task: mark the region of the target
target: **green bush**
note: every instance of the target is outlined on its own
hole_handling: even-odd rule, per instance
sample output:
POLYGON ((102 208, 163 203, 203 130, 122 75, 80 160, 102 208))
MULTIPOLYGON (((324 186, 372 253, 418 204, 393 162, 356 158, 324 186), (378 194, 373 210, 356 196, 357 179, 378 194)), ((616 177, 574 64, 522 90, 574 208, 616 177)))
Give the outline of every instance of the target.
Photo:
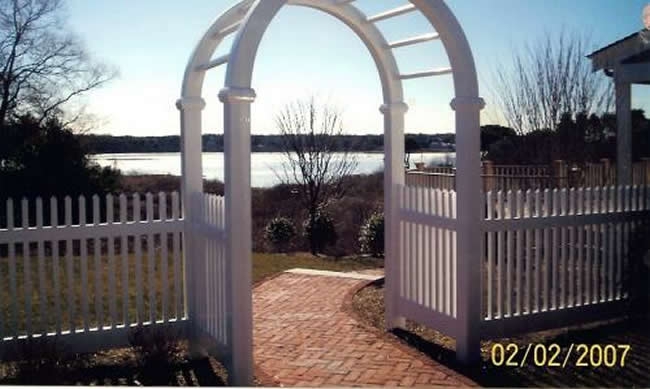
POLYGON ((285 252, 290 245, 291 241, 296 235, 296 229, 294 223, 289 218, 283 217, 275 217, 266 225, 264 233, 265 240, 272 245, 275 250, 279 252, 285 252))
POLYGON ((384 217, 383 213, 376 212, 370 216, 360 230, 359 242, 363 253, 371 254, 374 256, 383 256, 384 252, 384 217))
POLYGON ((318 209, 315 213, 306 219, 303 224, 303 233, 310 245, 311 253, 315 254, 323 252, 324 248, 331 245, 334 245, 338 239, 333 220, 329 214, 324 209, 318 209))

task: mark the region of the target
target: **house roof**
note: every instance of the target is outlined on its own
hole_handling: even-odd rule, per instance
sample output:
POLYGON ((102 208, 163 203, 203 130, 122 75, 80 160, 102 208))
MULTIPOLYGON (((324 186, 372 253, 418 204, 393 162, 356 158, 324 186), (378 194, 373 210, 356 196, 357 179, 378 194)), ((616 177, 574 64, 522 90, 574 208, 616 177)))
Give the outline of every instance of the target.
POLYGON ((596 71, 606 69, 612 69, 619 64, 643 62, 648 62, 650 59, 650 30, 646 29, 636 32, 595 51, 587 56, 592 62, 593 70, 596 71))

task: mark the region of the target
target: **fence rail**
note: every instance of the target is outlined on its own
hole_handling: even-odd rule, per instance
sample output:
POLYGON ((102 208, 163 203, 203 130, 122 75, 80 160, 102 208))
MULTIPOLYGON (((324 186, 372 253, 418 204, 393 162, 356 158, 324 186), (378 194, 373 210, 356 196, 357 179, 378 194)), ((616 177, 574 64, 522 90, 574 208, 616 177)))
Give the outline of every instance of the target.
POLYGON ((6 286, 0 290, 0 337, 7 341, 35 335, 65 335, 77 349, 94 351, 98 343, 126 343, 126 330, 133 326, 178 323, 185 320, 182 244, 184 227, 178 193, 149 194, 144 195, 144 203, 140 194, 86 198, 82 196, 76 199, 74 208, 72 198, 52 198, 46 203, 40 198, 30 201, 24 199, 17 203, 10 199, 6 201, 5 226, 0 231, 0 282, 6 286))

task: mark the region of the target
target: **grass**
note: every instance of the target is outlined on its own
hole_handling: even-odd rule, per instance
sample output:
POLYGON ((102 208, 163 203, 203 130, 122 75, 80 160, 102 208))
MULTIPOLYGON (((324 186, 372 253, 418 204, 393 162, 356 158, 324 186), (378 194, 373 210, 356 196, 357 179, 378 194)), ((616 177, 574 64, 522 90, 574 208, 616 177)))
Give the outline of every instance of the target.
MULTIPOLYGON (((413 347, 423 352, 433 359, 461 373, 483 386, 516 387, 650 387, 650 318, 646 317, 639 319, 619 320, 533 333, 506 339, 498 339, 482 342, 482 362, 478 367, 467 368, 458 364, 455 359, 455 340, 434 330, 408 321, 406 330, 397 330, 393 333, 413 347), (630 345, 631 349, 625 361, 625 367, 576 367, 574 363, 567 363, 566 367, 536 367, 529 363, 526 367, 496 367, 490 361, 492 346, 498 343, 505 345, 512 343, 517 344, 521 350, 525 350, 528 344, 558 344, 561 348, 561 357, 566 355, 571 343, 591 345, 630 345)), ((383 283, 377 282, 362 290, 354 297, 353 308, 364 322, 380 329, 384 329, 384 302, 383 283)))

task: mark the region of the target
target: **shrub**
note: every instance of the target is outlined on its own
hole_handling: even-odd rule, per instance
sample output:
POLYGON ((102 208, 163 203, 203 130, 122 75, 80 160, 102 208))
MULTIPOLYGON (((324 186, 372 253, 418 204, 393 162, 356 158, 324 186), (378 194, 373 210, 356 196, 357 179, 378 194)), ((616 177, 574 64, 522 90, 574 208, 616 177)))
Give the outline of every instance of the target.
POLYGON ((362 252, 370 254, 374 256, 383 256, 384 252, 384 217, 383 213, 376 212, 370 216, 360 230, 359 240, 362 252))
POLYGON ((291 240, 296 236, 296 229, 294 223, 289 218, 283 217, 277 217, 273 219, 266 225, 264 234, 265 240, 273 246, 276 251, 281 252, 286 252, 291 240))
POLYGON ((338 238, 333 221, 329 214, 324 209, 320 208, 303 222, 303 231, 304 237, 308 240, 312 254, 322 252, 325 247, 331 245, 335 244, 338 238))

